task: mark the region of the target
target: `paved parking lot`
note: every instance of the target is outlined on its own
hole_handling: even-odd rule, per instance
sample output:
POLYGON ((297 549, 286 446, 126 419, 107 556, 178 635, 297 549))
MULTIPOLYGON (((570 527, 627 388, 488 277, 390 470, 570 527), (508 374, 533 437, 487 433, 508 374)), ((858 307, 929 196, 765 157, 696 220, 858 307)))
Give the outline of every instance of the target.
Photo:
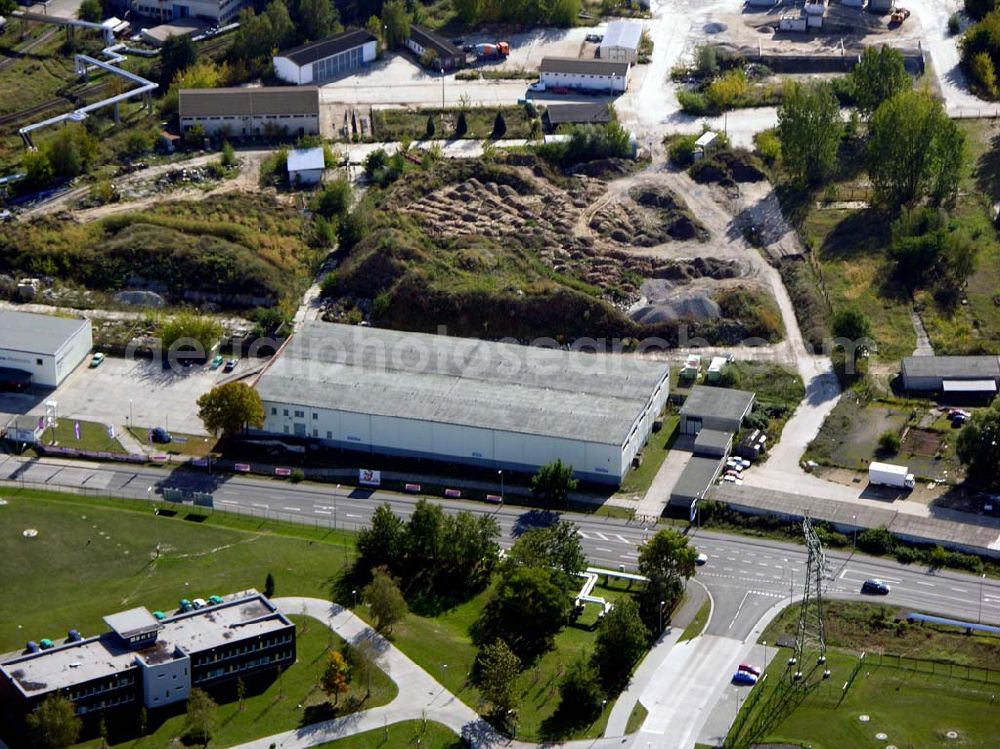
POLYGON ((84 362, 54 393, 41 396, 18 394, 0 394, 0 414, 4 424, 13 415, 27 413, 44 415, 46 400, 57 400, 59 418, 74 418, 102 423, 113 423, 120 432, 131 422, 140 427, 164 426, 171 431, 204 436, 206 432, 197 414, 196 399, 214 386, 248 372, 251 365, 242 359, 235 371, 227 376, 221 369, 213 371, 206 366, 197 366, 177 371, 163 370, 160 364, 147 361, 108 357, 99 368, 90 370, 84 362))

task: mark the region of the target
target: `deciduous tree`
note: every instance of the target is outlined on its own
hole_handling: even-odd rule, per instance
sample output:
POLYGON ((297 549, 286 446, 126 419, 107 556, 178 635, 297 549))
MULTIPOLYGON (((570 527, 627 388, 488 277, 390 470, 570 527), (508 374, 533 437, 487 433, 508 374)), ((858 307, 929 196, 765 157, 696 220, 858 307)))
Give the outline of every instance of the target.
POLYGON ((600 715, 605 699, 605 694, 601 686, 598 671, 592 662, 582 654, 567 670, 560 681, 560 701, 556 714, 560 722, 568 726, 576 726, 591 723, 600 715))
POLYGON ((894 96, 911 88, 912 82, 910 75, 906 72, 903 57, 898 51, 886 45, 879 47, 867 47, 859 63, 850 74, 854 98, 859 113, 866 119, 870 118, 880 105, 894 96))
POLYGON ((410 16, 407 12, 405 3, 401 0, 387 0, 383 5, 381 18, 384 28, 385 44, 390 49, 397 49, 403 45, 410 35, 410 16))
POLYGON ((593 654, 594 662, 598 669, 604 686, 612 692, 619 691, 627 682, 632 668, 645 651, 649 642, 650 632, 643 622, 637 605, 631 597, 622 597, 616 601, 612 610, 605 615, 599 627, 593 654))
POLYGON ((697 552, 689 543, 688 538, 675 529, 661 529, 639 548, 638 569, 649 580, 640 598, 640 609, 643 620, 649 629, 658 631, 660 618, 665 609, 669 609, 682 595, 686 581, 694 574, 697 552))
POLYGON ((394 578, 384 569, 376 569, 372 580, 362 591, 363 599, 370 607, 378 631, 391 631, 394 624, 402 620, 408 612, 407 604, 394 578))
POLYGON ((43 700, 37 709, 27 715, 25 719, 29 741, 34 749, 65 749, 76 742, 82 727, 81 721, 76 715, 73 703, 62 695, 51 695, 43 700))
POLYGON ((207 430, 214 435, 222 434, 226 436, 237 434, 247 427, 262 427, 264 422, 264 408, 259 394, 254 388, 242 382, 231 382, 216 387, 198 398, 199 415, 207 430))
POLYGON ((406 546, 406 528, 404 522, 394 513, 389 505, 385 503, 376 508, 372 516, 371 525, 359 531, 357 543, 360 570, 365 573, 376 567, 385 567, 393 571, 398 570, 403 562, 406 546))
POLYGON ((476 681, 484 698, 491 703, 495 714, 505 714, 516 706, 519 693, 517 682, 521 667, 521 661, 504 640, 500 639, 481 647, 477 660, 476 681))
POLYGON ((203 746, 207 746, 211 739, 217 723, 217 706, 213 699, 204 691, 194 687, 190 692, 187 702, 187 709, 184 735, 188 740, 200 742, 203 746))
POLYGON ((507 557, 512 564, 557 569, 568 575, 574 575, 586 569, 587 563, 576 524, 570 521, 563 520, 546 527, 529 529, 518 538, 509 551, 507 557))
POLYGON ((975 412, 960 433, 956 445, 958 457, 966 468, 969 481, 976 485, 991 489, 1000 487, 1000 414, 1000 401, 995 401, 991 408, 975 412))
POLYGON ((578 482, 573 477, 573 466, 564 464, 561 459, 557 459, 540 467, 531 480, 532 493, 544 501, 547 507, 561 507, 565 506, 570 492, 575 490, 578 482))
POLYGON ((913 203, 930 194, 943 198, 956 190, 965 160, 964 135, 953 121, 948 118, 940 102, 925 91, 906 91, 880 105, 871 120, 867 165, 877 202, 884 208, 891 211, 913 203))
POLYGON ((339 699, 339 695, 346 693, 348 689, 350 678, 350 670, 347 662, 342 654, 337 650, 330 650, 325 668, 321 678, 321 687, 328 696, 333 696, 335 706, 339 699))
POLYGON ((817 84, 805 85, 790 83, 785 86, 782 104, 778 111, 779 122, 777 132, 780 141, 783 164, 797 181, 815 183, 829 175, 835 166, 843 126, 840 117, 839 104, 829 84, 817 84))

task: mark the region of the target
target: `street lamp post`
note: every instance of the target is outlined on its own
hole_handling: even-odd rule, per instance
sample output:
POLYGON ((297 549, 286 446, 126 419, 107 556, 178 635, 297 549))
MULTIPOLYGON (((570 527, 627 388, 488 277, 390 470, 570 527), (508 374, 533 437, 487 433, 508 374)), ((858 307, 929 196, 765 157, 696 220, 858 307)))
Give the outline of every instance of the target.
POLYGON ((341 485, 338 482, 333 498, 334 502, 333 507, 333 524, 335 531, 337 527, 337 497, 339 493, 341 485))
POLYGON ((665 601, 661 600, 659 606, 659 630, 662 635, 663 629, 663 614, 665 606, 665 601))
POLYGON ((852 517, 853 533, 852 553, 856 552, 857 527, 856 520, 857 516, 855 513, 852 517))
POLYGON ((504 477, 502 469, 497 472, 500 478, 500 500, 502 505, 504 501, 504 477))
POLYGON ((357 606, 357 591, 356 589, 352 589, 352 593, 354 604, 353 606, 356 610, 357 606))
POLYGON ((979 604, 979 608, 978 623, 982 623, 983 594, 983 587, 986 575, 985 573, 981 575, 980 585, 979 604))

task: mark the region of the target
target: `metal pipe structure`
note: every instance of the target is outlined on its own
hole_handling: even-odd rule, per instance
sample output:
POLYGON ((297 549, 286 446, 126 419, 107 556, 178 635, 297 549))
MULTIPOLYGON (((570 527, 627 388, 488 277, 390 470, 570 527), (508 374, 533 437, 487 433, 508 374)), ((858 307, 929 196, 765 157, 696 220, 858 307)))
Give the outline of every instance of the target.
POLYGON ((118 53, 125 45, 115 45, 104 49, 102 53, 110 58, 109 62, 103 62, 87 55, 79 54, 74 55, 76 71, 81 77, 85 77, 93 67, 99 68, 137 84, 137 88, 79 108, 71 112, 60 115, 20 128, 18 132, 30 150, 36 150, 31 138, 31 133, 42 128, 68 121, 84 121, 90 112, 128 100, 138 96, 145 96, 158 88, 158 84, 114 65, 123 62, 128 58, 118 53))

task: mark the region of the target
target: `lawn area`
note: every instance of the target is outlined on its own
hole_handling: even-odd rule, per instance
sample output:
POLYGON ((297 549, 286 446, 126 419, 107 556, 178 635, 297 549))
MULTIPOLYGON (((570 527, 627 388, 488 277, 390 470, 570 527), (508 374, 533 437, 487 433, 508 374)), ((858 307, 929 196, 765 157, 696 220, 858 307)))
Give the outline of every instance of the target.
POLYGON ((72 448, 90 451, 120 453, 124 454, 128 452, 121 444, 117 438, 111 438, 109 434, 108 425, 99 423, 67 418, 60 418, 54 428, 46 428, 41 438, 43 445, 53 445, 53 439, 56 446, 72 448), (80 426, 80 440, 76 439, 75 426, 78 422, 80 426))
POLYGON ((262 587, 268 571, 275 575, 277 595, 329 596, 329 581, 341 573, 353 553, 353 534, 266 523, 224 513, 198 514, 189 508, 169 507, 176 515, 153 515, 151 504, 103 501, 49 492, 5 490, 3 496, 10 503, 0 508, 0 557, 0 611, 18 613, 0 617, 0 653, 21 648, 27 639, 56 638, 71 627, 88 634, 105 630, 101 617, 140 604, 151 610, 172 610, 179 599, 262 587), (27 540, 20 532, 28 527, 38 529, 38 536, 27 540), (157 543, 162 551, 155 560, 157 543))
MULTIPOLYGON (((488 588, 472 599, 435 617, 426 617, 412 614, 394 627, 390 639, 407 655, 464 702, 475 710, 481 705, 479 692, 469 679, 478 650, 469 636, 469 629, 479 616, 490 595, 488 588)), ((549 738, 547 721, 556 711, 559 701, 559 680, 568 666, 582 654, 591 654, 596 635, 597 607, 589 604, 577 622, 564 628, 556 637, 554 648, 539 659, 535 666, 521 674, 519 682, 520 702, 518 706, 517 738, 526 741, 539 741, 549 738)), ((602 735, 614 701, 610 698, 601 716, 589 725, 561 739, 595 738, 602 735)), ((609 584, 597 584, 592 594, 613 601, 629 593, 625 582, 612 580, 609 584)), ((357 613, 368 620, 370 614, 363 606, 357 613)))
POLYGON ((648 711, 641 703, 637 701, 631 713, 627 722, 625 733, 627 735, 631 734, 639 730, 648 715, 648 711))
POLYGON ((707 624, 711 609, 711 602, 707 599, 699 609, 694 618, 686 627, 679 638, 679 642, 689 640, 700 635, 707 624))
POLYGON ((659 432, 651 433, 646 445, 643 449, 643 457, 640 466, 629 471, 623 480, 620 489, 620 493, 641 495, 646 493, 678 435, 679 417, 676 413, 670 413, 663 416, 663 425, 659 432))
MULTIPOLYGON (((426 138, 428 117, 433 117, 435 131, 432 137, 439 139, 451 139, 456 137, 455 128, 460 112, 458 108, 423 108, 419 109, 386 109, 374 111, 374 130, 380 140, 395 141, 407 138, 417 140, 426 138)), ((502 137, 509 139, 530 137, 532 121, 538 122, 538 118, 530 115, 525 106, 505 106, 498 108, 472 108, 465 110, 468 129, 463 138, 480 140, 490 138, 493 132, 495 119, 498 111, 502 112, 506 125, 506 132, 502 137)))
MULTIPOLYGON (((217 442, 217 438, 171 432, 172 441, 167 444, 153 443, 151 449, 171 455, 181 455, 197 457, 205 457, 213 453, 217 442)), ((144 445, 149 445, 148 428, 144 427, 130 427, 129 431, 134 438, 144 445)))
MULTIPOLYGON (((351 683, 348 693, 341 695, 335 708, 318 685, 330 648, 340 648, 344 641, 313 618, 302 616, 291 616, 297 627, 297 661, 275 680, 255 691, 249 689, 241 711, 238 700, 232 699, 221 703, 218 709, 218 727, 212 738, 212 747, 225 747, 264 737, 305 724, 337 717, 354 711, 386 704, 396 697, 397 686, 382 671, 377 671, 372 681, 372 694, 365 701, 366 683, 351 683)), ((184 733, 185 716, 181 714, 167 719, 141 739, 131 736, 111 744, 134 749, 163 749, 174 746, 177 738, 184 733)), ((78 745, 83 749, 99 749, 101 742, 97 739, 78 745)))
MULTIPOLYGON (((830 600, 825 603, 825 628, 827 645, 859 652, 863 651, 891 653, 898 655, 954 662, 961 665, 976 666, 1000 663, 1000 636, 978 633, 967 636, 962 629, 930 624, 896 626, 895 619, 913 610, 889 606, 856 602, 830 600)), ((782 635, 794 635, 799 615, 799 605, 794 605, 785 609, 760 635, 759 641, 775 642, 782 635)), ((999 678, 994 674, 993 681, 999 678)))
MULTIPOLYGON (((65 33, 56 33, 46 41, 33 49, 7 67, 0 76, 0 114, 8 114, 32 107, 60 96, 73 94, 93 84, 106 74, 97 72, 91 76, 89 83, 79 83, 74 71, 73 56, 64 52, 65 33)), ((92 54, 101 48, 98 34, 77 29, 78 38, 86 43, 77 51, 92 54)), ((73 109, 67 100, 64 112, 73 109)), ((48 115, 61 113, 58 108, 50 111, 48 115)))
POLYGON ((362 733, 319 745, 314 749, 378 749, 382 747, 389 749, 420 746, 424 749, 460 749, 465 746, 451 730, 439 723, 419 721, 403 721, 378 730, 362 733))
MULTIPOLYGON (((773 720, 755 739, 761 742, 811 746, 815 749, 874 749, 892 745, 925 749, 959 746, 985 749, 996 746, 996 727, 1000 718, 1000 709, 992 700, 996 684, 930 674, 878 664, 878 656, 868 656, 842 700, 842 688, 857 662, 857 655, 835 650, 829 652, 828 666, 834 674, 830 679, 812 678, 800 704, 793 700, 791 709, 774 709, 773 720), (946 737, 951 730, 957 732, 957 738, 946 737)), ((791 651, 782 649, 773 660, 766 681, 754 689, 765 690, 746 724, 750 725, 777 705, 776 697, 782 692, 782 674, 791 651)))

